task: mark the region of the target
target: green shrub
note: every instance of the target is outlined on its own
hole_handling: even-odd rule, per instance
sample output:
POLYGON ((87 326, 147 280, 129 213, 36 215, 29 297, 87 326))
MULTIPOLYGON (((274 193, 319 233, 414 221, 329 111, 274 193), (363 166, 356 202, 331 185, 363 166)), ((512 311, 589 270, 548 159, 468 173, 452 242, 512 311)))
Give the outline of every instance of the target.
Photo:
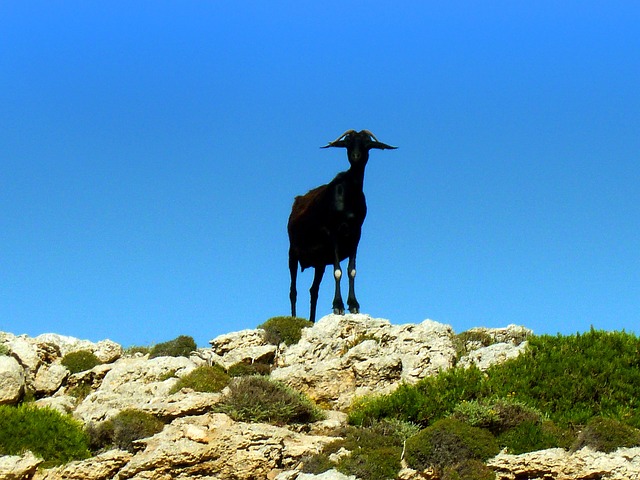
POLYGON ((313 326, 313 323, 302 318, 288 316, 272 317, 262 324, 257 327, 266 331, 265 339, 271 344, 278 345, 283 342, 287 345, 291 345, 300 341, 302 329, 313 326))
POLYGON ((257 362, 251 363, 240 362, 235 364, 228 368, 227 372, 230 377, 236 377, 258 375, 269 375, 271 370, 271 366, 269 364, 257 362))
POLYGON ((228 414, 236 421, 255 422, 264 422, 279 425, 295 423, 309 423, 321 419, 321 412, 306 396, 280 383, 261 376, 235 377, 230 384, 230 393, 224 397, 217 407, 221 411, 228 414))
POLYGON ((197 346, 194 339, 190 336, 183 335, 169 341, 160 343, 152 347, 148 358, 154 358, 162 356, 180 357, 181 356, 188 357, 191 352, 197 350, 197 346))
POLYGON ((8 355, 10 354, 10 350, 8 346, 4 344, 0 344, 0 356, 4 355, 8 355))
POLYGON ((31 404, 23 404, 17 407, 9 406, 0 406, 0 455, 18 455, 28 449, 45 461, 43 466, 48 467, 90 457, 87 438, 80 423, 69 416, 48 408, 38 408, 31 404))
POLYGON ((401 467, 401 460, 400 458, 402 450, 400 447, 380 447, 378 448, 369 450, 359 449, 340 459, 337 466, 337 470, 347 475, 354 475, 358 478, 370 480, 383 480, 395 478, 401 467))
POLYGON ((109 420, 100 423, 96 425, 89 425, 86 430, 90 441, 90 446, 93 451, 97 451, 114 447, 134 452, 134 442, 140 439, 149 437, 159 432, 163 429, 164 425, 159 419, 148 413, 132 409, 122 411, 109 420))
POLYGON ((62 365, 66 367, 72 374, 84 371, 89 370, 102 363, 95 355, 94 352, 83 350, 66 354, 61 361, 62 365))
POLYGON ((219 392, 228 385, 230 378, 225 372, 223 368, 218 365, 209 366, 205 365, 197 368, 180 378, 169 393, 175 393, 184 388, 189 388, 201 392, 219 392))
POLYGON ((473 459, 483 461, 497 454, 499 450, 496 438, 487 430, 471 426, 455 419, 440 419, 406 441, 406 458, 410 467, 419 470, 423 470, 427 468, 435 468, 438 472, 443 472, 445 468, 455 466, 464 461, 473 459))
POLYGON ((633 447, 640 446, 640 430, 614 419, 601 417, 594 417, 589 421, 572 446, 573 451, 587 446, 599 451, 609 453, 620 447, 633 447))

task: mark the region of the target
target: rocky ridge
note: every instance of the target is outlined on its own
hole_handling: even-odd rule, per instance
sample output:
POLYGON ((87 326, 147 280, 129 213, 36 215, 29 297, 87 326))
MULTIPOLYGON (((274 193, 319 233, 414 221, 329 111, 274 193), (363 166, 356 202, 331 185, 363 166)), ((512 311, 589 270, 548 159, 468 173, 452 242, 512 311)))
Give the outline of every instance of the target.
MULTIPOLYGON (((151 359, 141 355, 124 355, 122 347, 108 340, 95 343, 48 333, 32 338, 0 332, 0 346, 10 353, 0 356, 0 405, 18 403, 28 391, 40 406, 47 406, 72 415, 86 424, 105 420, 128 408, 143 410, 163 419, 166 425, 160 433, 137 442, 135 451, 110 450, 87 460, 49 469, 37 469, 41 461, 28 451, 23 456, 0 456, 0 479, 48 480, 69 479, 97 480, 234 479, 271 479, 286 480, 354 478, 332 471, 316 476, 299 472, 301 460, 335 439, 331 434, 347 421, 344 411, 357 396, 390 392, 402 383, 412 383, 456 364, 466 366, 474 364, 483 369, 517 355, 525 348, 528 329, 516 325, 495 329, 478 329, 463 346, 464 356, 458 359, 460 347, 450 326, 427 320, 418 324, 392 325, 389 321, 364 315, 328 315, 303 332, 300 342, 292 346, 268 344, 263 330, 245 330, 219 336, 211 341, 211 348, 196 351, 189 357, 162 357, 151 359), (216 363, 227 368, 239 362, 266 362, 274 365, 271 376, 306 394, 326 410, 326 419, 304 428, 237 422, 224 414, 211 411, 225 393, 201 393, 186 389, 170 394, 178 379, 201 365, 216 363), (104 363, 84 372, 72 374, 59 362, 65 354, 81 350, 90 350, 104 363), (81 385, 88 393, 79 400, 73 391, 81 385), (489 347, 472 338, 491 338, 489 347)), ((500 454, 489 462, 500 480, 523 478, 625 479, 640 478, 640 449, 622 449, 610 455, 585 449, 572 453, 555 449, 520 455, 500 454)), ((407 479, 430 478, 427 472, 414 472, 405 468, 399 478, 407 479)))

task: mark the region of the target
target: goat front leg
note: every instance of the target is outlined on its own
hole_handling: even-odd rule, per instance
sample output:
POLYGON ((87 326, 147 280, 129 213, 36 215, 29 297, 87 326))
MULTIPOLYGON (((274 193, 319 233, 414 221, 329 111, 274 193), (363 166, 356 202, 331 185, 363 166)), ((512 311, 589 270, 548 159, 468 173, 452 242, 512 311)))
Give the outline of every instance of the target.
POLYGON ((359 313, 360 306, 356 298, 355 293, 355 287, 356 265, 356 256, 355 254, 349 257, 348 269, 349 283, 349 289, 347 303, 349 308, 349 312, 353 314, 359 313))
POLYGON ((345 310, 344 307, 344 303, 341 295, 340 286, 340 281, 342 276, 342 272, 337 254, 334 264, 335 291, 333 303, 333 314, 344 315, 345 310))

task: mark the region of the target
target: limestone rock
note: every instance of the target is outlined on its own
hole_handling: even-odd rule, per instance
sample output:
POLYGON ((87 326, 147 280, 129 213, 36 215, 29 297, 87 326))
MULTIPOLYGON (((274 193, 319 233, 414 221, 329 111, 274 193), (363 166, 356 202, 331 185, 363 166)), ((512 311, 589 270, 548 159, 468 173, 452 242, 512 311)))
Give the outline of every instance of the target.
POLYGON ((24 391, 25 385, 25 375, 24 370, 15 358, 4 355, 0 355, 0 405, 7 404, 14 404, 19 401, 24 391))
POLYGON ((296 344, 283 349, 276 359, 277 368, 272 372, 272 377, 306 393, 321 404, 327 403, 340 408, 346 408, 356 396, 368 394, 390 392, 403 382, 414 383, 420 379, 452 366, 456 354, 452 340, 453 332, 450 326, 427 320, 419 324, 393 325, 388 321, 360 314, 343 315, 331 315, 321 318, 313 327, 302 330, 302 339, 296 344))
POLYGON ((274 480, 356 480, 356 477, 352 475, 348 476, 339 472, 334 469, 325 472, 321 474, 312 474, 297 472, 284 472, 277 476, 274 480))
POLYGON ((277 349, 277 347, 268 343, 265 339, 265 334, 264 330, 258 329, 253 330, 244 330, 222 335, 210 341, 212 354, 210 358, 211 362, 219 364, 225 368, 241 362, 250 363, 256 362, 269 363, 274 359, 277 349))
POLYGON ((150 359, 144 358, 124 358, 112 365, 102 381, 99 389, 86 397, 75 411, 75 416, 86 423, 103 421, 115 415, 123 410, 132 408, 155 411, 154 403, 160 398, 165 398, 169 396, 169 392, 178 380, 178 376, 186 374, 196 368, 196 363, 184 357, 161 357, 150 359))
POLYGON ((41 408, 51 408, 63 414, 68 414, 72 413, 76 406, 76 398, 68 395, 60 395, 58 396, 46 397, 36 400, 36 405, 41 408))
POLYGON ((94 353, 101 362, 108 363, 115 361, 122 356, 123 350, 121 346, 110 340, 105 340, 95 343, 86 340, 82 340, 72 337, 51 333, 40 335, 34 338, 34 342, 44 344, 50 344, 54 345, 59 349, 61 357, 73 352, 86 350, 94 353))
POLYGON ((33 478, 33 480, 107 480, 114 478, 117 473, 131 458, 132 454, 128 452, 120 450, 110 450, 89 459, 81 461, 76 461, 60 467, 39 471, 33 478))
POLYGON ((28 451, 20 456, 0 456, 0 479, 5 480, 23 480, 32 478, 38 467, 44 460, 38 459, 32 452, 28 451))
POLYGON ((34 375, 36 374, 37 370, 41 363, 41 359, 38 355, 37 346, 25 336, 19 336, 17 337, 13 337, 7 344, 11 351, 12 356, 18 361, 29 374, 34 375))
POLYGON ((219 478, 249 479, 268 478, 272 471, 298 463, 301 456, 319 452, 325 444, 336 439, 329 437, 309 436, 293 432, 285 428, 262 424, 251 424, 233 421, 227 415, 214 413, 186 418, 178 418, 153 437, 139 441, 144 446, 119 473, 119 479, 205 478, 209 475, 219 478))
POLYGON ((518 345, 510 343, 497 343, 471 351, 460 359, 457 365, 463 367, 469 367, 473 364, 483 371, 494 365, 503 363, 507 360, 519 356, 526 348, 528 342, 524 342, 518 345))
POLYGON ((54 364, 50 365, 43 365, 39 368, 34 381, 34 387, 36 394, 43 395, 51 394, 58 390, 64 381, 68 377, 70 373, 68 369, 60 364, 54 364))
POLYGON ((596 452, 586 447, 575 452, 569 452, 560 448, 556 448, 527 453, 519 455, 500 454, 488 461, 488 466, 496 472, 496 480, 514 480, 518 478, 545 479, 550 478, 557 480, 590 480, 596 478, 604 480, 623 480, 640 479, 640 448, 621 448, 611 453, 596 452))

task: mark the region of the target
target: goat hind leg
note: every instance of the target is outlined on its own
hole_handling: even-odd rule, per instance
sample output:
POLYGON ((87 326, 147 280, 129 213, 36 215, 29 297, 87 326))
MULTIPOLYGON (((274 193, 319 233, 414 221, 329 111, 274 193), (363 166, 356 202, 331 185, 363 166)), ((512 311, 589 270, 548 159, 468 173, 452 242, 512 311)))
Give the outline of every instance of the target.
POLYGON ((292 317, 296 317, 296 307, 297 295, 296 282, 297 278, 298 260, 290 249, 289 256, 289 265, 291 280, 290 288, 290 292, 289 296, 291 304, 291 313, 292 317))
POLYGON ((310 315, 309 319, 311 322, 315 322, 316 310, 318 297, 319 287, 323 277, 326 266, 316 266, 314 272, 314 279, 312 285, 310 289, 310 315))

